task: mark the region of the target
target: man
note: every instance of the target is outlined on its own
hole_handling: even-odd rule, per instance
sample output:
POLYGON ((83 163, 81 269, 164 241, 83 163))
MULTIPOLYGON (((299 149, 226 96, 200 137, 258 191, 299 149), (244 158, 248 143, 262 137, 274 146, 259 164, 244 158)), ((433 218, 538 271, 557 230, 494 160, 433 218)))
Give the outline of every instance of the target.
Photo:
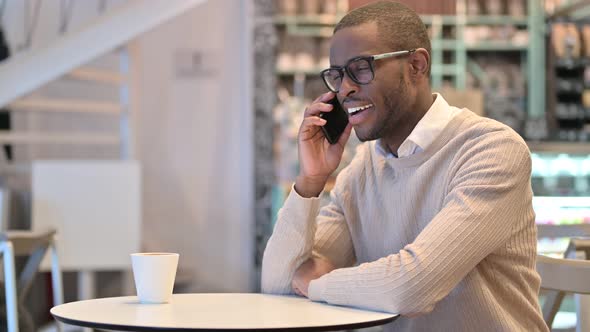
POLYGON ((300 172, 279 216, 263 257, 262 292, 282 294, 296 293, 312 300, 401 314, 400 318, 389 325, 387 329, 399 331, 548 331, 540 313, 537 297, 541 281, 535 270, 536 237, 530 180, 531 164, 529 151, 524 141, 508 127, 493 120, 480 117, 468 110, 449 106, 440 94, 432 94, 429 85, 430 45, 424 25, 412 10, 398 3, 381 1, 356 9, 345 16, 335 28, 330 53, 331 68, 321 74, 331 92, 321 95, 305 111, 298 138, 300 172), (326 122, 317 115, 332 110, 327 102, 335 95, 349 114, 349 125, 336 144, 330 146, 319 129, 326 122), (318 198, 329 176, 337 167, 353 126, 362 144, 352 162, 339 174, 328 205, 320 209, 318 198))

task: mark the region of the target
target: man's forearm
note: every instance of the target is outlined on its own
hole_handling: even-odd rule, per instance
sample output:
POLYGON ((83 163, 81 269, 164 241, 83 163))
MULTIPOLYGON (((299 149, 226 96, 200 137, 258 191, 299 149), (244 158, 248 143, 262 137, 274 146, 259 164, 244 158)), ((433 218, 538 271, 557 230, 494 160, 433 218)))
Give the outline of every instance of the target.
POLYGON ((311 257, 316 226, 315 221, 319 208, 319 198, 305 199, 292 192, 279 213, 276 225, 272 235, 268 242, 263 256, 261 288, 263 293, 284 294, 293 293, 291 283, 296 270, 304 262, 311 257))

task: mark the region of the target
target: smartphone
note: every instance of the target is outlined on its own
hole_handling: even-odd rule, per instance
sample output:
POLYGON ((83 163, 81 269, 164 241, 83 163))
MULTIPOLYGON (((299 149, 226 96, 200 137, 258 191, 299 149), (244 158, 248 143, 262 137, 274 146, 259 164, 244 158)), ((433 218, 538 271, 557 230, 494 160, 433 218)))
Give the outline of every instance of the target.
POLYGON ((336 97, 331 100, 327 102, 333 106, 332 111, 328 112, 322 112, 319 116, 327 121, 325 125, 321 127, 324 134, 326 138, 330 144, 336 144, 338 140, 348 124, 348 115, 338 101, 336 97))

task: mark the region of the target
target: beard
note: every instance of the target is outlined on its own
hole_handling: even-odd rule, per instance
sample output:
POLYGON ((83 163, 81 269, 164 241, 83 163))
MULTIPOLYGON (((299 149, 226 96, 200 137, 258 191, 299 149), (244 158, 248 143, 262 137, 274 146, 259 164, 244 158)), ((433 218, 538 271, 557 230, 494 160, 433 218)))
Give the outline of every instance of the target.
POLYGON ((399 122, 398 116, 402 114, 406 114, 406 110, 409 106, 407 98, 407 89, 405 79, 405 75, 402 74, 398 86, 397 92, 394 94, 384 94, 383 96, 384 105, 383 114, 377 118, 372 128, 369 128, 367 133, 365 134, 361 131, 355 130, 356 135, 361 142, 370 141, 382 138, 395 129, 396 124, 399 122))

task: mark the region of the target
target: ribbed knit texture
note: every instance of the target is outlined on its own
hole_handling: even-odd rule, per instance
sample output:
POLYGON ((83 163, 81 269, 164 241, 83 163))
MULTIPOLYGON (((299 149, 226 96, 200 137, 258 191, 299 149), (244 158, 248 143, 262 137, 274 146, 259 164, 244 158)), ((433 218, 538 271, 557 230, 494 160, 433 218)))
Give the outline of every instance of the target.
POLYGON ((313 254, 326 257, 339 268, 310 283, 309 296, 312 300, 402 314, 398 319, 385 328, 390 331, 549 331, 541 316, 538 300, 540 277, 535 271, 536 237, 530 180, 531 168, 530 153, 524 141, 507 126, 464 110, 449 123, 435 142, 424 151, 405 158, 385 158, 375 153, 375 141, 360 146, 354 160, 339 175, 331 195, 331 202, 320 210, 318 198, 304 199, 292 190, 279 215, 274 231, 265 251, 262 272, 262 291, 266 293, 292 294, 291 281, 295 270, 313 254))

